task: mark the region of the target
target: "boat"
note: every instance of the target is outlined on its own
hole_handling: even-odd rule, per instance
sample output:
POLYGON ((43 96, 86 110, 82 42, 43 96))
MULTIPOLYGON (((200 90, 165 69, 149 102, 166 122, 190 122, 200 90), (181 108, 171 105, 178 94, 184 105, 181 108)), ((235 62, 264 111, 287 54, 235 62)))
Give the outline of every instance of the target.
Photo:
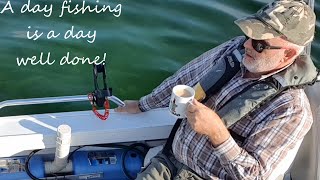
MULTIPOLYGON (((169 112, 167 108, 161 108, 137 114, 118 113, 111 109, 91 111, 62 112, 14 116, 0 117, 0 179, 100 179, 121 180, 134 179, 140 169, 161 147, 165 142, 176 120, 169 112)), ((290 151, 288 156, 270 176, 269 180, 280 179, 289 180, 293 179, 320 180, 319 168, 320 156, 320 97, 319 93, 320 83, 318 82, 311 86, 306 87, 306 93, 309 98, 314 118, 314 122, 311 129, 305 137, 295 148, 290 151)), ((9 106, 70 102, 89 101, 87 95, 78 95, 74 96, 52 97, 26 99, 19 99, 0 102, 0 109, 9 106)), ((93 96, 98 96, 104 93, 103 97, 119 106, 125 105, 120 99, 112 95, 111 91, 105 84, 101 93, 96 85, 93 96)), ((96 74, 104 71, 96 66, 94 70, 96 74)), ((313 6, 314 2, 310 0, 308 5, 313 6)), ((310 46, 305 50, 310 54, 310 46)), ((95 85, 98 79, 95 75, 95 85)))
POLYGON ((0 179, 104 179, 121 180, 134 179, 143 166, 144 158, 149 148, 163 144, 168 136, 176 119, 170 115, 167 108, 157 109, 147 112, 138 114, 118 113, 106 106, 105 102, 111 102, 118 106, 124 106, 124 102, 112 94, 112 90, 107 85, 104 65, 93 65, 93 70, 95 90, 87 95, 67 96, 9 100, 0 102, 0 109, 6 107, 11 106, 68 102, 87 101, 89 106, 91 101, 93 110, 72 112, 50 113, 16 116, 0 117, 0 179), (103 89, 99 89, 98 77, 102 74, 102 79, 103 89), (105 109, 97 110, 97 106, 104 106, 105 109))

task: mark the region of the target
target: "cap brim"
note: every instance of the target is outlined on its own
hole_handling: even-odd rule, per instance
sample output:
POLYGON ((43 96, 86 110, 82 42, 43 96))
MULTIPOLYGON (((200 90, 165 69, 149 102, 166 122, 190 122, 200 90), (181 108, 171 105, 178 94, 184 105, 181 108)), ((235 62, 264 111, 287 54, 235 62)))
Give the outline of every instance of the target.
POLYGON ((261 40, 270 39, 281 36, 282 35, 278 33, 274 30, 263 23, 255 17, 254 16, 251 16, 247 17, 234 21, 247 36, 253 39, 261 40))

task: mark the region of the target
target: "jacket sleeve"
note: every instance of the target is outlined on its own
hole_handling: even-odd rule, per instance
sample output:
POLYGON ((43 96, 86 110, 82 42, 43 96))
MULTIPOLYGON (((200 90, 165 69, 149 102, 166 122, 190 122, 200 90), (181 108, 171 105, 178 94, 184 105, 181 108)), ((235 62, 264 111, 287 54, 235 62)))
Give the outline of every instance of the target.
POLYGON ((176 73, 171 76, 167 78, 157 87, 149 94, 139 99, 139 107, 141 111, 147 111, 151 109, 165 107, 169 105, 170 98, 172 89, 175 85, 182 84, 188 85, 192 87, 211 69, 215 62, 220 60, 233 48, 243 41, 245 37, 241 36, 230 40, 204 53, 179 69, 176 73))

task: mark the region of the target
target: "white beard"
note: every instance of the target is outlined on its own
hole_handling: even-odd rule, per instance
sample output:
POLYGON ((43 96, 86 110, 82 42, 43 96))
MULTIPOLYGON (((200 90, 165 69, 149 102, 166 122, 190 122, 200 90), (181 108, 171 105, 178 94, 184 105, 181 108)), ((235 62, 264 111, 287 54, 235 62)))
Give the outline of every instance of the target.
POLYGON ((259 73, 272 71, 276 69, 279 65, 279 59, 278 61, 277 57, 280 57, 276 55, 281 55, 277 53, 277 54, 274 55, 275 59, 262 59, 264 58, 256 59, 254 56, 254 59, 248 59, 245 56, 242 62, 245 67, 246 67, 249 72, 254 73, 259 73))

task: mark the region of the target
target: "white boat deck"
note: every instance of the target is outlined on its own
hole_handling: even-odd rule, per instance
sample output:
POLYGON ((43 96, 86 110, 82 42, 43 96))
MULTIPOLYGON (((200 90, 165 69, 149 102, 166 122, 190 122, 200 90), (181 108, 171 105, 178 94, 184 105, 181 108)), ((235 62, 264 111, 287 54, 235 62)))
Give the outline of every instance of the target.
POLYGON ((55 147, 56 139, 56 131, 59 125, 66 124, 70 126, 72 130, 71 146, 88 145, 92 144, 124 142, 138 141, 159 139, 163 139, 167 138, 176 119, 169 114, 168 110, 165 108, 163 109, 158 109, 138 114, 118 113, 111 110, 109 118, 105 121, 101 120, 94 115, 92 111, 69 112, 45 114, 31 115, 0 117, 0 157, 5 157, 14 156, 28 150, 51 148, 55 147))

